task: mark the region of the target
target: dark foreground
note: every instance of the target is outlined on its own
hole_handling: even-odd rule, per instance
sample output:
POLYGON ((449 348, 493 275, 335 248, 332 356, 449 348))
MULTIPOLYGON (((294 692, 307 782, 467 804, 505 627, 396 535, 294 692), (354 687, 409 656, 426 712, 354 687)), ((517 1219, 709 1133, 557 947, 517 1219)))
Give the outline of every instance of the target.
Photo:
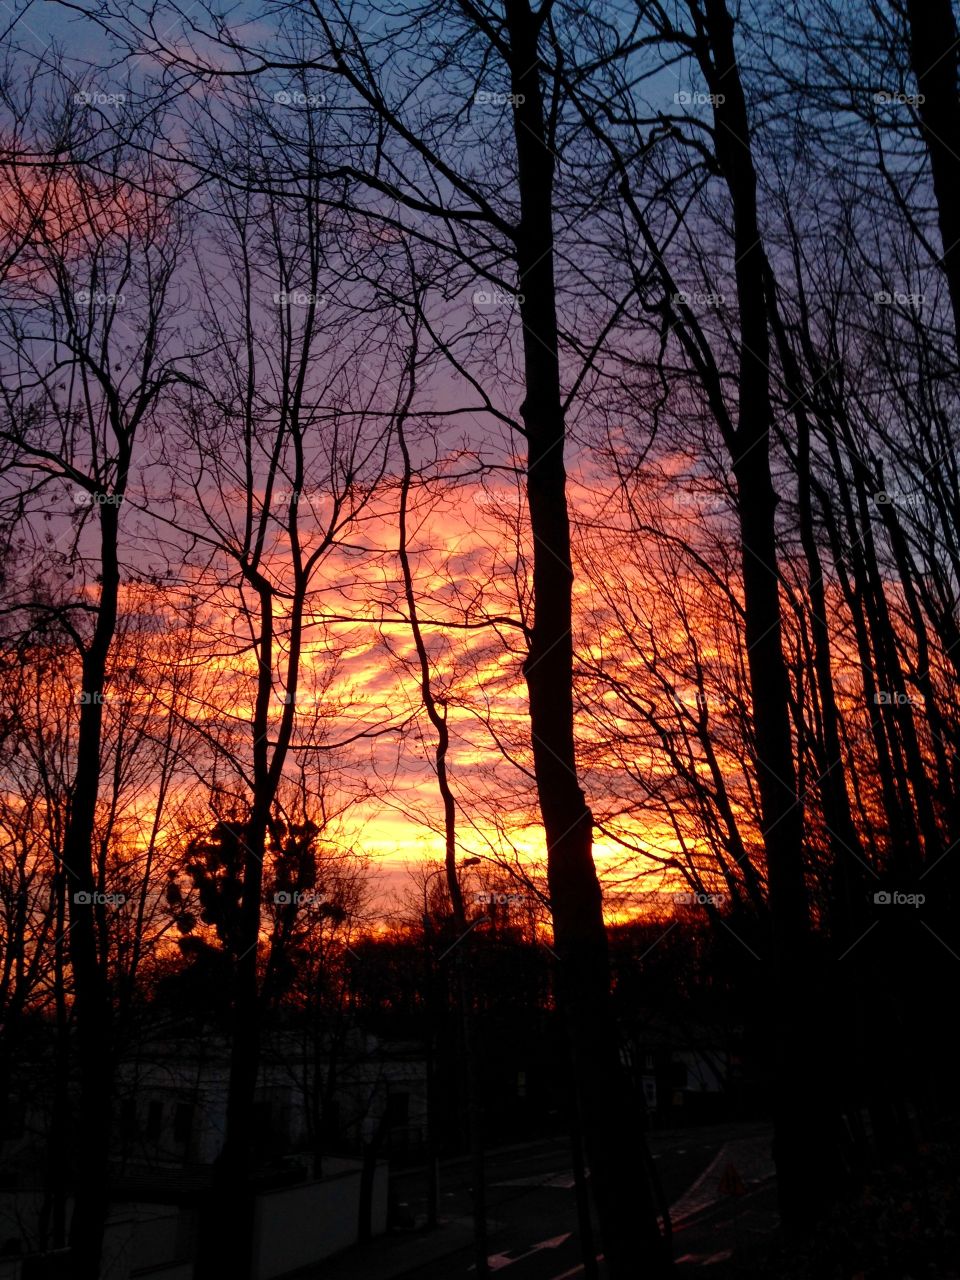
MULTIPOLYGON (((790 1239, 780 1230, 769 1150, 769 1131, 760 1125, 728 1126, 653 1134, 650 1145, 674 1222, 674 1252, 679 1277, 697 1274, 721 1280, 960 1280, 960 1128, 953 1124, 897 1162, 868 1172, 863 1188, 815 1230, 790 1239)), ((568 1149, 562 1140, 549 1140, 491 1153, 487 1163, 490 1272, 501 1280, 581 1280, 585 1276, 568 1149)), ((433 1232, 422 1226, 426 1207, 424 1171, 413 1170, 394 1175, 392 1190, 398 1213, 408 1226, 302 1274, 302 1280, 469 1280, 475 1276, 470 1215, 471 1201, 469 1164, 458 1161, 443 1166, 441 1184, 441 1223, 433 1232)))

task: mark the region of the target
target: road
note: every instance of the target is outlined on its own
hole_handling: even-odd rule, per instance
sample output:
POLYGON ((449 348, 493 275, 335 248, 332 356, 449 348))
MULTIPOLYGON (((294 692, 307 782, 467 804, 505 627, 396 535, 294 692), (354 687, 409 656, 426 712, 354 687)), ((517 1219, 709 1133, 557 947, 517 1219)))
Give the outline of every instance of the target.
MULTIPOLYGON (((568 1275, 575 1280, 582 1260, 569 1147, 566 1139, 546 1140, 488 1155, 486 1166, 488 1236, 488 1254, 492 1273, 502 1280, 557 1280, 568 1275)), ((750 1131, 750 1127, 729 1125, 650 1134, 649 1145, 668 1205, 673 1203, 691 1186, 727 1142, 750 1131)), ((458 1162, 441 1168, 440 1219, 469 1223, 472 1201, 469 1162, 458 1162)), ((403 1280, 470 1280, 474 1275, 472 1246, 467 1242, 461 1249, 402 1272, 403 1280)), ((425 1172, 415 1171, 395 1174, 391 1184, 398 1208, 413 1222, 423 1222, 426 1212, 425 1172)))

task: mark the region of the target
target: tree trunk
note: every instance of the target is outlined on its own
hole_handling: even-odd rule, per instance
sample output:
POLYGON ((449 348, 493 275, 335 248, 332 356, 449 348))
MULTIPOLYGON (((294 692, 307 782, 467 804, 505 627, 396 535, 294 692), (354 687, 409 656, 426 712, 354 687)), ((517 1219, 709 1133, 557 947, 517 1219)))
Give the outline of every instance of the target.
MULTIPOLYGON (((418 661, 423 704, 437 736, 434 751, 434 768, 444 813, 445 851, 445 879, 451 902, 453 923, 459 940, 469 930, 457 864, 456 805, 447 767, 450 738, 445 708, 434 695, 428 654, 419 620, 414 581, 409 557, 407 512, 413 472, 404 426, 416 389, 416 339, 414 335, 408 366, 408 389, 396 419, 397 437, 403 461, 403 471, 399 515, 399 553, 407 608, 418 661)), ((475 1269, 480 1280, 488 1275, 485 1168, 475 1020, 463 960, 463 950, 458 945, 455 958, 457 997, 460 1011, 465 1078, 468 1141, 471 1155, 475 1269)), ((429 1187, 428 1226, 436 1226, 438 1191, 438 1168, 435 1148, 432 978, 433 970, 426 934, 428 919, 425 914, 424 924, 427 953, 428 1081, 428 1129, 429 1187)))
POLYGON ((38 1234, 40 1251, 65 1248, 66 1240, 66 1208, 68 1193, 70 1102, 70 1033, 64 974, 66 963, 65 923, 67 908, 65 898, 66 874, 62 865, 56 868, 54 881, 56 936, 54 954, 55 1037, 52 1070, 52 1093, 44 1175, 44 1197, 40 1212, 38 1234))
POLYGON ((117 505, 105 504, 101 508, 101 589, 94 635, 83 656, 81 701, 77 742, 77 765, 70 795, 62 853, 70 918, 69 949, 74 987, 74 1015, 76 1024, 80 1081, 76 1131, 74 1205, 69 1237, 75 1280, 99 1280, 103 1236, 108 1210, 108 1173, 112 1088, 112 1006, 107 974, 98 948, 94 896, 98 888, 93 865, 92 845, 98 793, 105 678, 108 655, 116 627, 119 583, 117 505))
POLYGON ((359 1197, 357 1232, 358 1243, 367 1243, 372 1236, 373 1197, 375 1186, 377 1159, 388 1131, 388 1116, 386 1110, 379 1120, 370 1141, 363 1144, 362 1163, 359 1197))
POLYGON ((770 462, 770 433, 773 423, 769 381, 770 349, 765 282, 769 275, 757 214, 757 185, 746 106, 734 46, 734 25, 724 0, 705 0, 703 18, 708 48, 701 51, 700 62, 714 100, 716 155, 732 204, 740 333, 739 414, 732 444, 732 467, 737 486, 747 651, 764 843, 767 865, 776 972, 777 1072, 775 1111, 775 1151, 781 1212, 786 1222, 805 1221, 833 1197, 836 1159, 825 1090, 826 1063, 818 1046, 816 988, 804 870, 802 809, 797 790, 791 727, 789 678, 783 650, 775 512, 778 500, 773 487, 770 462))
POLYGON ((258 593, 258 688, 252 724, 253 792, 249 818, 244 829, 243 883, 235 964, 225 1141, 213 1168, 213 1184, 201 1227, 196 1272, 196 1280, 213 1280, 226 1272, 235 1280, 247 1280, 252 1267, 255 1195, 252 1188, 255 1098, 260 1059, 263 1000, 258 977, 258 952, 262 906, 263 868, 270 817, 292 736, 301 647, 302 615, 307 579, 298 572, 291 608, 290 638, 286 663, 287 696, 272 753, 269 742, 269 710, 274 691, 275 618, 272 589, 256 568, 246 567, 245 574, 258 593))
POLYGON ((958 94, 958 33, 951 0, 907 0, 906 7, 909 31, 910 62, 918 85, 918 112, 930 160, 943 250, 942 265, 946 277, 954 315, 956 337, 960 340, 960 188, 960 98, 958 94))
POLYGON ((837 1104, 848 1114, 856 1114, 864 1102, 863 1088, 870 1073, 868 980, 864 971, 864 956, 852 950, 869 926, 865 877, 868 865, 849 799, 841 734, 841 718, 835 691, 823 563, 816 535, 813 500, 812 425, 806 407, 808 396, 800 367, 790 343, 778 308, 775 281, 771 273, 767 281, 769 312, 793 409, 796 437, 799 533, 808 569, 809 621, 813 644, 813 679, 819 695, 822 739, 822 759, 818 764, 818 783, 831 863, 831 899, 833 958, 830 979, 830 1009, 823 1016, 839 1052, 835 1075, 837 1104))
POLYGON ((578 780, 574 734, 572 624, 572 571, 564 460, 565 424, 560 384, 552 219, 554 164, 546 126, 537 47, 540 25, 527 0, 506 0, 521 216, 514 243, 518 270, 526 395, 521 411, 527 435, 526 489, 533 543, 533 591, 535 614, 524 671, 528 691, 535 778, 548 851, 548 875, 556 950, 560 959, 558 991, 570 1037, 586 1146, 608 1274, 615 1280, 635 1277, 641 1265, 651 1277, 666 1275, 670 1267, 644 1165, 638 1112, 622 1068, 618 1038, 610 1002, 608 952, 601 891, 592 856, 592 817, 578 780))
POLYGON ((207 1280, 227 1273, 235 1280, 247 1280, 252 1266, 255 1198, 252 1187, 254 1130, 253 1121, 261 1038, 257 959, 260 919, 263 856, 266 840, 267 817, 262 807, 257 805, 244 832, 246 851, 241 908, 240 953, 236 958, 230 1044, 230 1061, 224 1144, 213 1166, 213 1183, 201 1224, 196 1272, 197 1280, 207 1280))

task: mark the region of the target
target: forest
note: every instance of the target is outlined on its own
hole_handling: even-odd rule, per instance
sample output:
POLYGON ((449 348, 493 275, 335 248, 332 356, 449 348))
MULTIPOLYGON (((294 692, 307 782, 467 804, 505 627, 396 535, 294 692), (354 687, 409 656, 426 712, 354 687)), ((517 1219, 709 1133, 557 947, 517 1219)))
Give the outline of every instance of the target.
MULTIPOLYGON (((32 1188, 43 1205, 26 1251, 66 1258, 67 1270, 22 1272, 98 1280, 133 1058, 214 1037, 224 1046, 225 1121, 197 1231, 193 1276, 252 1277, 254 1189, 266 1155, 257 1103, 267 1064, 292 1053, 315 1173, 332 1154, 382 1155, 388 1119, 349 1139, 335 1082, 371 1036, 426 1045, 427 1153, 469 1151, 482 1187, 484 1130, 506 1142, 520 1112, 495 1120, 528 1059, 547 1111, 571 1127, 610 1280, 680 1274, 647 1146, 652 1119, 630 1055, 646 1018, 720 1027, 744 1066, 727 1115, 770 1120, 780 1229, 796 1240, 956 1124, 955 1005, 960 911, 960 29, 952 0, 320 0, 61 0, 39 8, 13 0, 0 11, 0 1188, 32 1188)), ((941 1255, 897 1254, 899 1266, 958 1263, 956 1199, 941 1255)), ((476 1267, 488 1272, 482 1195, 474 1192, 476 1267)))

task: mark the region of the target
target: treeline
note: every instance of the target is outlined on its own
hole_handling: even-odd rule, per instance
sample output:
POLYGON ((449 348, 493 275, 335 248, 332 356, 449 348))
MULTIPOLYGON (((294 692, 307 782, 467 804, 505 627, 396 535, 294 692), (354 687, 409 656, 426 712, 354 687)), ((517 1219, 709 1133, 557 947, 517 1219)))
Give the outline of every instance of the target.
MULTIPOLYGON (((3 82, 0 342, 4 548, 3 1055, 14 1062, 20 1018, 39 1007, 57 1020, 79 1076, 73 1115, 76 1275, 95 1277, 107 1204, 112 1067, 125 1009, 172 955, 216 944, 226 954, 232 1046, 229 1117, 199 1272, 248 1266, 244 1233, 221 1231, 250 1193, 253 1100, 270 984, 323 981, 323 967, 277 967, 300 922, 298 898, 356 850, 350 813, 373 800, 399 807, 445 842, 445 889, 455 930, 471 926, 458 860, 489 856, 548 907, 557 985, 610 1275, 667 1274, 669 1261, 643 1159, 642 1113, 621 1053, 596 848, 608 891, 692 893, 769 1024, 779 1190, 785 1221, 806 1224, 851 1185, 871 1135, 897 1150, 949 1103, 942 996, 957 962, 957 842, 960 837, 960 474, 956 443, 960 277, 952 181, 960 144, 956 17, 949 0, 737 6, 718 0, 617 5, 444 3, 393 9, 289 4, 255 30, 233 25, 212 6, 156 11, 106 0, 87 9, 89 37, 109 45, 98 72, 12 48, 3 82), (520 854, 531 830, 547 846, 544 875, 520 854)), ((466 1035, 474 997, 457 977, 466 1035)))

